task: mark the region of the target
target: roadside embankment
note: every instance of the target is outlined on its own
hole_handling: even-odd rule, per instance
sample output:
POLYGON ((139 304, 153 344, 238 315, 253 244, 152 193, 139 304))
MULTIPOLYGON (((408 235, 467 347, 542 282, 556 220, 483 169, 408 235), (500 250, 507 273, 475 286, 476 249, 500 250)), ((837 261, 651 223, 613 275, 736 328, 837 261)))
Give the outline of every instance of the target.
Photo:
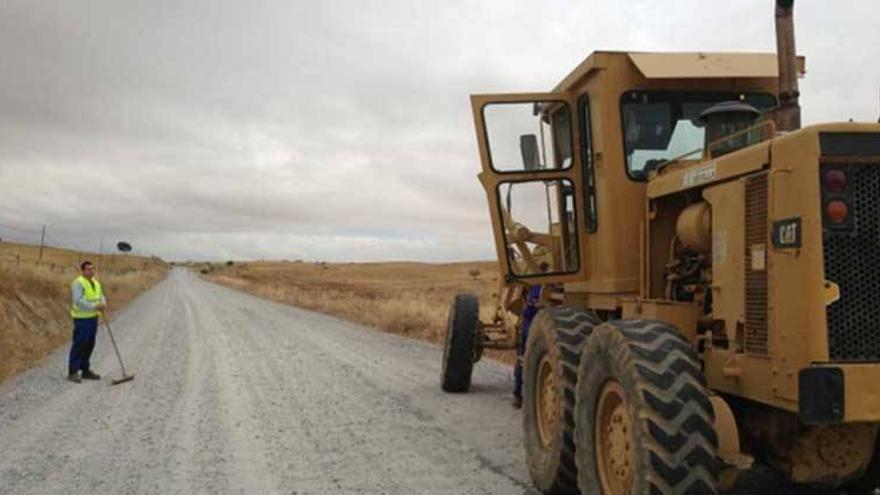
POLYGON ((19 372, 29 368, 59 346, 69 342, 71 335, 70 312, 70 283, 79 273, 79 261, 88 259, 96 264, 111 314, 162 279, 167 274, 167 263, 157 258, 115 255, 98 257, 94 254, 45 247, 42 261, 37 264, 39 247, 5 243, 0 246, 0 352, 4 356, 0 361, 0 383, 19 372))
MULTIPOLYGON (((489 320, 498 281, 498 271, 496 262, 468 262, 441 264, 406 262, 370 263, 281 262, 264 262, 196 264, 194 268, 208 280, 276 301, 339 317, 394 333, 441 344, 445 338, 447 313, 454 295, 461 292, 472 292, 480 298, 482 319, 489 320)), ((491 351, 486 356, 506 362, 513 362, 514 353, 491 351)))

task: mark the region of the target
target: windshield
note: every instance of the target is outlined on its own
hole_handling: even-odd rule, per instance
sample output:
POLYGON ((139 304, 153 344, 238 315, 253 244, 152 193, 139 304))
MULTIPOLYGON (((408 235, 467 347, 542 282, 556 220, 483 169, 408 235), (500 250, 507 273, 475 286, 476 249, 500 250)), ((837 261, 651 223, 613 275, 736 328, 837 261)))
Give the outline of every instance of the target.
POLYGON ((646 178, 649 170, 671 159, 687 154, 699 157, 703 151, 705 130, 698 118, 701 113, 713 105, 725 101, 737 100, 747 102, 764 113, 777 105, 775 96, 764 93, 706 93, 633 91, 623 94, 621 105, 627 173, 632 179, 641 180, 646 178))

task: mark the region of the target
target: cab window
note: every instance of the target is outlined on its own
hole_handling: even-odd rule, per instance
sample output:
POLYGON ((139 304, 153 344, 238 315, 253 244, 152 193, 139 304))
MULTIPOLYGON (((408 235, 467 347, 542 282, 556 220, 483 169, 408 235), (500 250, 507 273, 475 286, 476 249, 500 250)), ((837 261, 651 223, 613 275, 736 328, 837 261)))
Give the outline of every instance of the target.
POLYGON ((681 157, 699 159, 703 153, 705 130, 703 125, 698 116, 708 108, 718 103, 735 100, 747 102, 762 112, 767 112, 776 106, 775 95, 763 93, 735 93, 652 91, 630 91, 621 96, 621 110, 627 175, 634 180, 646 180, 650 171, 675 158, 681 157))
POLYGON ((567 103, 560 101, 539 102, 491 103, 483 107, 483 119, 491 168, 497 172, 527 172, 569 169, 572 165, 572 136, 571 113, 567 103))
POLYGON ((512 275, 519 277, 576 273, 579 267, 577 224, 573 183, 567 179, 554 179, 512 182, 503 182, 498 185, 497 196, 502 217, 503 232, 508 264, 512 275))

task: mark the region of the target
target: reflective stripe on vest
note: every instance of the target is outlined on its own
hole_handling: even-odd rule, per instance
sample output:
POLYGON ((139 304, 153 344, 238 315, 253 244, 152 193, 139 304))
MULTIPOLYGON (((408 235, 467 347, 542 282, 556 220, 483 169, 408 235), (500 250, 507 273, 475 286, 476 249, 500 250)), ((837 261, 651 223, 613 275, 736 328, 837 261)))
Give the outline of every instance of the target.
MULTIPOLYGON (((84 299, 88 302, 96 304, 102 301, 102 291, 100 283, 96 279, 92 279, 91 284, 84 276, 79 276, 76 280, 83 287, 84 295, 84 299)), ((99 316, 100 312, 96 311, 88 311, 80 309, 74 304, 71 309, 71 317, 77 319, 94 318, 99 316)))

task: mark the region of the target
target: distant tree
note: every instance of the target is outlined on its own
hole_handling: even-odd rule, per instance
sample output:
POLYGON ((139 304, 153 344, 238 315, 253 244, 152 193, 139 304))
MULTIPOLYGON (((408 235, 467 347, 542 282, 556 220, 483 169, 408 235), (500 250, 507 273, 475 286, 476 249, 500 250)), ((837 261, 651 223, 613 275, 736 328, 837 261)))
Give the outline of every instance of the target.
POLYGON ((234 261, 232 260, 230 260, 226 262, 226 266, 232 266, 234 265, 234 261))
POLYGON ((121 241, 117 243, 117 249, 121 252, 125 254, 129 253, 132 249, 132 247, 129 243, 124 241, 121 241))
POLYGON ((474 268, 469 270, 468 273, 472 278, 473 280, 477 280, 479 277, 481 273, 479 269, 474 268))

